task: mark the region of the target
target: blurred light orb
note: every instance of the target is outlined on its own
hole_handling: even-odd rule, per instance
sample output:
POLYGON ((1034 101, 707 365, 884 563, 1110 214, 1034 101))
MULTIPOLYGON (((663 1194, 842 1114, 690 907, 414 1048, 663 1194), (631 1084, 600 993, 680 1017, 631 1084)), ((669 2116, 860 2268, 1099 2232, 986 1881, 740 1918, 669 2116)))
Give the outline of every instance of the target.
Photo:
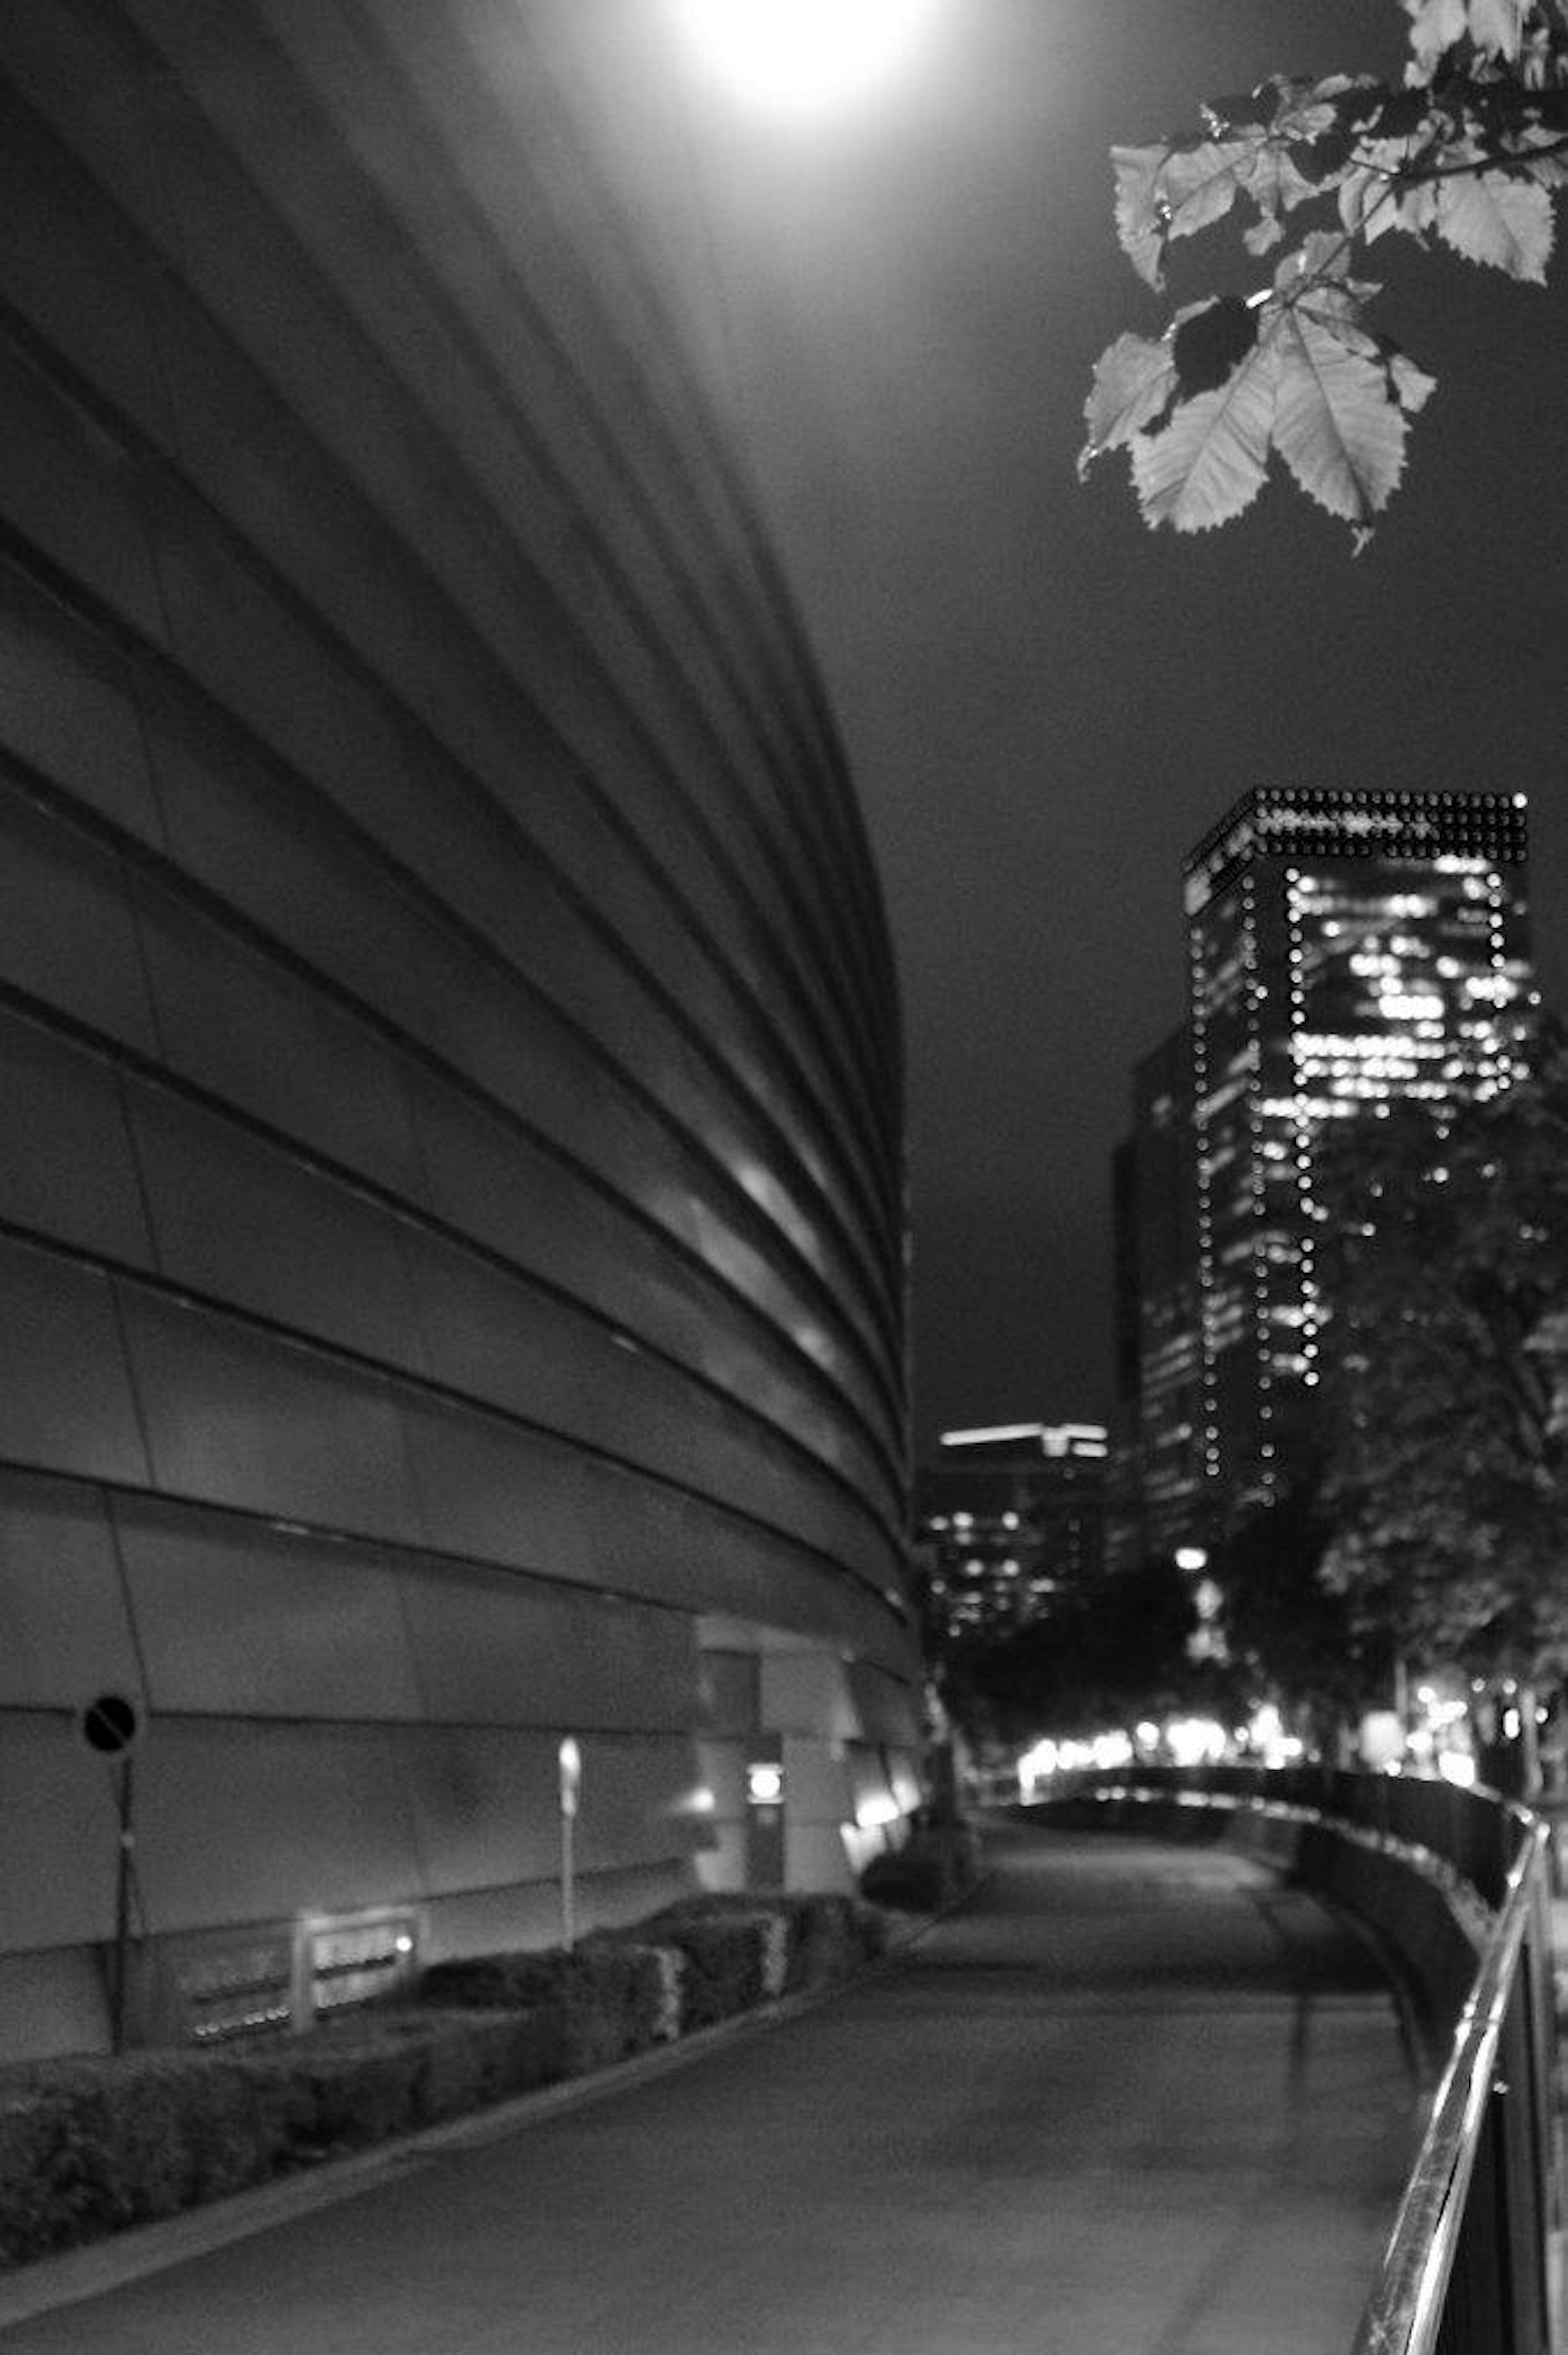
POLYGON ((674 16, 697 53, 742 99, 775 112, 804 115, 838 110, 892 79, 916 50, 939 0, 672 0, 674 16))

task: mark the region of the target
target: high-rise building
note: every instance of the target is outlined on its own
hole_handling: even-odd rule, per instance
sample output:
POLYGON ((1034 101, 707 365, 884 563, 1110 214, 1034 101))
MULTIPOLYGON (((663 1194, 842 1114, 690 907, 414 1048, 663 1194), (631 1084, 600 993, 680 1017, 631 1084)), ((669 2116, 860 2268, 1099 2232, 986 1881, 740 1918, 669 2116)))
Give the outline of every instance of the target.
POLYGON ((1113 1565, 1121 1568, 1154 1554, 1168 1554, 1191 1539, 1202 1513, 1202 1382, 1191 1030, 1183 1022, 1135 1069, 1133 1132, 1118 1149, 1114 1172, 1118 1398, 1113 1565))
POLYGON ((1005 1634, 1047 1613, 1056 1593, 1093 1580, 1103 1568, 1107 1434, 1102 1424, 1023 1423, 945 1433, 940 1460, 922 1475, 917 1488, 918 1540, 933 1620, 938 1635, 949 1640, 1005 1634))
POLYGON ((1344 1122, 1372 1116, 1397 1098, 1444 1107, 1506 1090, 1519 1074, 1530 1007, 1525 881, 1527 834, 1524 794, 1262 789, 1248 793, 1209 831, 1187 862, 1197 1277, 1200 1290, 1201 1458, 1212 1519, 1241 1501, 1271 1496, 1280 1480, 1292 1412, 1315 1387, 1325 1309, 1318 1272, 1325 1156, 1344 1122))

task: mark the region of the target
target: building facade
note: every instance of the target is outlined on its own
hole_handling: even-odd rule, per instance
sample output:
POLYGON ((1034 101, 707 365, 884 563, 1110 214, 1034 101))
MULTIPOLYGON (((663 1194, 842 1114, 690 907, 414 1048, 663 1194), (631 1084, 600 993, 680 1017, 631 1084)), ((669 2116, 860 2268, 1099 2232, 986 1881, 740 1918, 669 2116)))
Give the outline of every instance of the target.
POLYGON ((1277 1489, 1293 1413, 1315 1389, 1325 1307, 1317 1272, 1325 1166, 1345 1127, 1398 1099, 1442 1107, 1508 1089, 1520 1071, 1531 1004, 1526 900, 1527 819, 1523 794, 1259 790, 1245 794, 1204 837, 1187 863, 1202 1465, 1211 1519, 1277 1489))
POLYGON ((1171 1555, 1192 1538, 1203 1515, 1203 1389, 1192 1033, 1185 1021, 1140 1062, 1134 1072, 1132 1132, 1118 1150, 1114 1190, 1118 1348, 1118 1407, 1113 1490, 1116 1496, 1114 1567, 1171 1555))
POLYGON ((624 1919, 698 1881, 842 1884, 915 1799, 919 1682, 905 1592, 904 1188, 898 1017, 888 935, 859 813, 801 634, 743 487, 531 12, 503 0, 62 0, 7 13, 0 41, 6 218, 0 352, 0 1305, 8 1376, 0 1389, 0 2011, 8 2052, 101 2044, 118 1837, 114 1774, 81 1737, 86 1704, 116 1694, 135 1709, 135 1928, 171 2033, 215 2034, 417 1959, 555 1935, 562 1747, 580 1758, 578 1920, 624 1919), (781 1767, 785 1806, 754 1841, 747 1765, 781 1767))
POLYGON ((922 1474, 916 1487, 918 1544, 933 1636, 939 1644, 999 1637, 1049 1614, 1054 1599, 1065 1590, 1084 1591, 1104 1570, 1108 1436, 1104 1425, 1022 1423, 944 1433, 939 1461, 922 1474))

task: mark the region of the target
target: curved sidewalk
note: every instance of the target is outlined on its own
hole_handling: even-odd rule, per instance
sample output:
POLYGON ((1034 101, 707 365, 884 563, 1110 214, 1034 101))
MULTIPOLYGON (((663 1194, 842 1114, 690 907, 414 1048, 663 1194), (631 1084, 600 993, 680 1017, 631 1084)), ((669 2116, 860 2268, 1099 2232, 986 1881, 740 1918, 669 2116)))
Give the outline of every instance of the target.
POLYGON ((921 1937, 895 1966, 840 1997, 608 2086, 591 2080, 521 2117, 478 2119, 324 2194, 310 2212, 15 2325, 0 2336, 9 2355, 1344 2355, 1388 2230, 1414 2144, 1418 2104, 1392 2002, 1363 1945, 1310 1899, 1222 1853, 1018 1828, 991 1836, 991 1873, 975 1901, 921 1937))

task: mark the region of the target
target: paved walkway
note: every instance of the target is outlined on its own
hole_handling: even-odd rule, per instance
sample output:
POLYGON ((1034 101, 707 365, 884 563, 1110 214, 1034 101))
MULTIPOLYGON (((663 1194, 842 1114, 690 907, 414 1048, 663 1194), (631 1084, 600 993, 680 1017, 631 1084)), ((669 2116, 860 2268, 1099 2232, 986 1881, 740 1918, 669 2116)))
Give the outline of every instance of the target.
POLYGON ((4 2355, 1345 2355, 1412 2152, 1417 2104, 1391 2004, 1361 1945, 1310 1900, 1242 1860, 1213 1852, 1022 1828, 993 1838, 994 1871, 976 1902, 921 1938, 899 1965, 839 1998, 505 2130, 480 2120, 344 2200, 0 2332, 4 2355))

